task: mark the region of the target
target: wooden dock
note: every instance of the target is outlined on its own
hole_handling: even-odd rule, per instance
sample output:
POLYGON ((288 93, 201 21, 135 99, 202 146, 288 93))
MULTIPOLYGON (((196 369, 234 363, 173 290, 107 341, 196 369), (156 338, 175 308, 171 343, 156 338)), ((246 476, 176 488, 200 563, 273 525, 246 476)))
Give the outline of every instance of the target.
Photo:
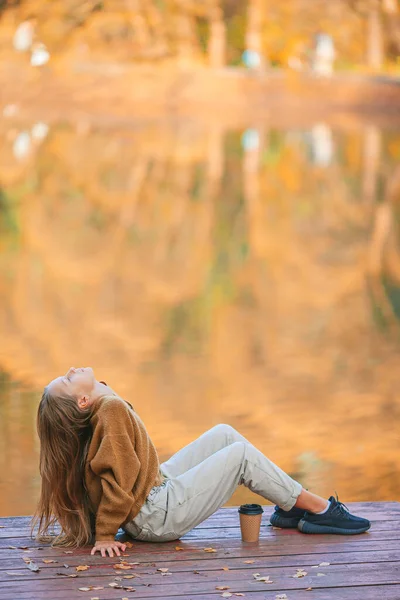
POLYGON ((91 546, 72 551, 51 548, 32 541, 29 536, 29 517, 0 518, 0 600, 146 599, 206 600, 243 597, 249 600, 400 600, 400 502, 351 503, 347 505, 351 511, 372 521, 370 532, 355 536, 306 535, 294 530, 274 529, 268 523, 273 507, 265 505, 259 543, 245 543, 241 541, 237 507, 222 508, 200 525, 177 541, 158 543, 135 541, 121 557, 90 556, 91 546), (305 575, 294 577, 301 570, 305 575))

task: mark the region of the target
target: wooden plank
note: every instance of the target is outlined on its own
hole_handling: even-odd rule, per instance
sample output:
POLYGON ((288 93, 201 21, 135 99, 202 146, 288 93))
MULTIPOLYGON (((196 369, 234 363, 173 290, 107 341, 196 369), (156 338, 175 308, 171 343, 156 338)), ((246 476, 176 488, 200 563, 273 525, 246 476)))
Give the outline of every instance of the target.
MULTIPOLYGON (((160 565, 165 568, 173 568, 179 566, 179 571, 189 571, 195 569, 201 571, 221 570, 225 566, 229 566, 229 569, 255 569, 267 566, 309 567, 322 562, 329 562, 336 565, 359 564, 393 562, 400 561, 400 548, 398 547, 394 550, 382 550, 334 553, 278 555, 266 557, 262 556, 250 557, 254 561, 251 565, 243 562, 250 559, 242 557, 212 558, 212 560, 199 560, 187 557, 185 552, 180 552, 175 555, 167 554, 162 556, 155 562, 145 562, 136 554, 120 557, 129 562, 139 562, 140 564, 132 568, 132 573, 138 572, 145 567, 160 565)), ((43 555, 29 553, 19 557, 5 557, 0 565, 0 581, 4 570, 24 569, 23 559, 28 557, 32 560, 43 570, 55 569, 68 573, 74 572, 76 566, 83 564, 95 567, 113 568, 113 564, 118 563, 119 559, 110 557, 104 558, 99 555, 72 556, 57 557, 53 556, 49 557, 58 562, 47 564, 43 562, 43 555), (63 564, 68 564, 70 570, 64 569, 63 564)), ((81 576, 86 575, 82 571, 81 576)))
MULTIPOLYGON (((229 525, 224 522, 219 525, 197 526, 185 535, 185 538, 189 537, 204 538, 210 537, 215 538, 229 536, 240 537, 240 524, 237 522, 233 522, 229 525)), ((28 527, 20 526, 17 531, 10 525, 0 529, 0 540, 12 538, 16 540, 19 538, 25 538, 30 536, 30 531, 28 527)), ((371 520, 371 531, 400 531, 400 521, 384 521, 380 520, 376 521, 371 520)), ((261 523, 260 536, 272 535, 275 530, 268 522, 261 523)), ((125 534, 121 528, 118 535, 125 534)), ((131 536, 127 536, 127 539, 132 540, 131 536)))
MULTIPOLYGON (((238 592, 246 593, 256 591, 267 593, 284 591, 289 595, 289 591, 303 590, 310 586, 315 590, 326 588, 346 588, 350 587, 400 584, 400 571, 397 563, 390 562, 383 565, 335 565, 307 571, 307 575, 300 579, 294 578, 295 568, 268 567, 254 572, 260 572, 262 576, 271 576, 272 584, 256 581, 250 572, 239 570, 205 574, 183 573, 171 571, 171 575, 165 578, 155 570, 152 574, 145 575, 139 580, 122 580, 124 585, 133 586, 138 592, 134 597, 152 598, 182 596, 186 597, 200 593, 217 593, 216 587, 221 585, 228 586, 231 593, 238 592), (324 576, 317 575, 324 572, 324 576)), ((115 598, 115 592, 124 595, 123 590, 108 590, 108 584, 114 582, 114 574, 104 574, 92 573, 91 577, 79 579, 44 579, 39 572, 35 578, 25 580, 13 578, 2 582, 2 594, 14 592, 19 597, 23 594, 31 594, 33 590, 43 598, 60 598, 68 590, 71 597, 79 592, 83 580, 85 585, 104 586, 104 590, 99 590, 101 597, 115 598)))
MULTIPOLYGON (((158 569, 160 565, 176 572, 192 572, 196 570, 206 572, 219 572, 228 566, 231 572, 236 570, 254 572, 255 569, 278 567, 286 567, 310 569, 322 563, 329 562, 331 566, 350 565, 364 565, 390 562, 394 564, 396 562, 400 563, 400 549, 395 551, 384 551, 364 553, 343 553, 336 555, 329 554, 280 556, 270 557, 259 557, 252 559, 252 564, 245 563, 245 559, 215 559, 211 561, 179 560, 162 561, 143 563, 131 567, 128 574, 144 573, 153 567, 158 569)), ((68 575, 76 572, 76 567, 82 564, 90 566, 90 570, 78 573, 80 578, 91 576, 94 571, 118 574, 118 571, 113 571, 113 565, 120 562, 115 558, 103 558, 99 556, 88 556, 80 560, 62 559, 53 563, 46 563, 35 557, 31 558, 40 569, 40 578, 57 578, 57 571, 68 575)), ((27 568, 22 559, 12 558, 2 564, 0 571, 0 582, 10 579, 6 571, 20 572, 20 576, 24 579, 39 579, 38 575, 34 574, 27 568)), ((134 562, 131 557, 124 557, 127 562, 134 562)), ((127 574, 128 570, 122 573, 127 574)))
MULTIPOLYGON (((373 503, 367 502, 351 502, 347 504, 350 511, 370 520, 396 520, 400 521, 400 502, 377 502, 373 503)), ((228 520, 238 521, 238 507, 222 507, 196 527, 208 527, 211 523, 214 527, 214 522, 226 524, 228 520)), ((6 517, 0 517, 0 526, 11 526, 17 529, 21 526, 28 526, 32 516, 10 516, 6 517)), ((273 511, 274 507, 272 506, 263 505, 264 513, 262 518, 268 520, 273 511)))
MULTIPOLYGON (((131 556, 133 561, 139 560, 147 562, 157 560, 180 560, 179 555, 184 555, 186 559, 191 559, 199 561, 209 561, 215 558, 248 558, 261 557, 302 555, 327 554, 334 555, 338 553, 359 551, 370 552, 382 550, 396 550, 400 547, 398 540, 390 541, 371 541, 367 540, 360 544, 342 536, 336 536, 341 538, 340 542, 334 546, 326 542, 325 536, 313 536, 314 544, 310 546, 286 544, 247 544, 238 540, 231 540, 225 545, 218 542, 212 545, 218 551, 212 554, 204 552, 205 543, 183 541, 177 542, 155 543, 135 542, 131 556), (184 552, 175 550, 176 545, 184 548, 184 552)), ((45 547, 41 550, 35 549, 34 556, 48 557, 52 558, 78 556, 84 559, 90 555, 91 546, 72 550, 72 555, 66 555, 63 550, 45 547)), ((8 558, 12 556, 19 557, 26 554, 20 550, 10 550, 5 547, 0 553, 1 557, 8 558)))
MULTIPOLYGON (((400 531, 371 531, 358 535, 352 536, 328 535, 307 535, 297 531, 291 530, 273 530, 275 535, 267 535, 261 534, 259 544, 266 544, 269 548, 273 547, 277 549, 287 545, 287 539, 290 539, 290 544, 291 548, 298 547, 306 548, 316 547, 321 543, 332 546, 332 551, 338 551, 344 544, 352 549, 357 549, 361 545, 368 544, 372 542, 379 542, 383 543, 400 540, 400 531)), ((211 537, 199 537, 195 535, 187 534, 178 540, 160 543, 154 542, 147 546, 146 552, 156 552, 160 550, 160 546, 166 550, 169 544, 171 548, 176 545, 182 542, 187 542, 197 547, 206 546, 208 542, 212 542, 212 544, 216 549, 232 544, 233 547, 240 545, 244 547, 251 547, 256 544, 246 544, 236 537, 228 535, 213 539, 211 537)), ((11 538, 0 540, 0 549, 13 549, 14 546, 28 547, 32 548, 37 547, 44 547, 28 538, 18 538, 16 541, 11 538)), ((136 547, 142 546, 145 542, 138 540, 131 540, 136 547)))
MULTIPOLYGON (((390 586, 378 585, 370 587, 364 586, 349 588, 318 589, 317 593, 301 590, 291 590, 287 600, 400 600, 400 586, 396 585, 390 586)), ((92 594, 96 594, 102 600, 120 600, 121 596, 108 592, 104 595, 103 591, 84 592, 78 592, 79 595, 75 595, 71 596, 70 592, 62 592, 61 590, 54 595, 48 597, 57 600, 81 600, 90 599, 92 594)), ((208 594, 190 593, 184 596, 177 593, 174 597, 180 600, 214 600, 219 599, 222 592, 218 593, 216 592, 208 594)), ((8 593, 2 591, 1 600, 39 600, 44 600, 44 596, 26 593, 15 595, 15 592, 8 593)), ((276 600, 277 592, 266 593, 265 591, 252 591, 245 594, 244 600, 276 600)), ((144 597, 137 591, 127 597, 138 600, 144 597)), ((157 600, 171 600, 171 596, 157 596, 157 600)), ((230 600, 236 600, 238 596, 232 596, 230 600)))

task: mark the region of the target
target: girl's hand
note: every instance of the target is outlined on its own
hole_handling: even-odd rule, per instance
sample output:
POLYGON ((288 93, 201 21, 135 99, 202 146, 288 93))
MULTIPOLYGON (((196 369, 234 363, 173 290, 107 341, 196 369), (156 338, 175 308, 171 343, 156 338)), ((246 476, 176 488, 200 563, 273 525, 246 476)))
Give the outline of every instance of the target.
POLYGON ((126 544, 117 541, 113 541, 96 541, 94 546, 91 551, 91 555, 94 555, 97 551, 101 552, 101 556, 104 557, 106 556, 106 552, 108 552, 109 556, 112 557, 114 556, 113 549, 116 555, 120 556, 119 548, 124 552, 126 548, 126 544))

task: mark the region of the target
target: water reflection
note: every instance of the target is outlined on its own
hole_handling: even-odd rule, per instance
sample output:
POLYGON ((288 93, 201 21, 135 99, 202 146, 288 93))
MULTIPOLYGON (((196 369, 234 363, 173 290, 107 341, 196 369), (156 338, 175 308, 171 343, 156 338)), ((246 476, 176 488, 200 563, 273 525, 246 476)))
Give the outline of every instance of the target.
MULTIPOLYGON (((3 137, 0 162, 0 365, 8 375, 1 378, 1 514, 31 514, 38 492, 38 450, 34 422, 40 387, 72 365, 91 364, 98 374, 132 402, 144 420, 163 460, 217 422, 228 422, 310 489, 328 496, 336 489, 344 500, 398 500, 400 484, 396 476, 400 419, 398 357, 400 262, 397 212, 400 146, 400 132, 352 126, 344 130, 319 122, 308 131, 276 130, 261 126, 242 131, 229 131, 191 121, 175 121, 109 131, 83 122, 42 128, 34 148, 19 161, 14 152, 19 133, 32 130, 32 123, 16 123, 3 137)), ((251 493, 240 487, 228 504, 254 500, 251 493)))

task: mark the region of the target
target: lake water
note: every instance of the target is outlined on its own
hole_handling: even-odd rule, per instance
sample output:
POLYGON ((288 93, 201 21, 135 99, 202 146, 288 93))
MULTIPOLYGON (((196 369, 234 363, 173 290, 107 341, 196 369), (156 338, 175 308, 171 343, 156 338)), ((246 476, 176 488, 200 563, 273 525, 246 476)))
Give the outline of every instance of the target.
MULTIPOLYGON (((347 123, 344 128, 317 122, 307 129, 274 129, 263 126, 237 131, 189 120, 171 120, 114 128, 67 121, 53 124, 7 121, 2 127, 0 170, 0 515, 33 514, 40 487, 35 416, 43 385, 72 366, 92 365, 98 378, 103 379, 135 406, 158 450, 161 462, 217 423, 229 423, 307 488, 326 497, 337 491, 342 501, 399 500, 400 372, 400 260, 398 207, 400 199, 400 130, 347 123)), ((240 485, 228 504, 265 501, 240 485)))

